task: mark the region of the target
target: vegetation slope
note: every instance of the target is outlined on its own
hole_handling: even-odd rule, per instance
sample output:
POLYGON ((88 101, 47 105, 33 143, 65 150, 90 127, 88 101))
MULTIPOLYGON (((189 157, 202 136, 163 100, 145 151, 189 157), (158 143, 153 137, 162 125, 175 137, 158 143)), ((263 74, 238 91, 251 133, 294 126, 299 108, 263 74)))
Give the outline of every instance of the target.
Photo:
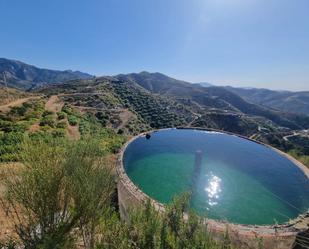
MULTIPOLYGON (((308 160, 308 138, 294 137, 286 141, 285 136, 295 129, 303 129, 307 127, 307 116, 289 114, 267 109, 248 103, 238 96, 226 91, 212 88, 206 92, 200 87, 192 87, 186 83, 171 79, 168 84, 163 82, 165 76, 159 75, 161 79, 157 86, 152 76, 146 80, 144 74, 141 78, 123 76, 74 80, 37 89, 30 94, 12 90, 12 100, 26 99, 16 105, 0 110, 0 161, 4 163, 21 162, 22 166, 19 172, 5 175, 1 182, 4 186, 6 194, 1 200, 7 214, 14 222, 17 241, 27 248, 73 248, 79 245, 88 248, 233 248, 227 235, 218 242, 213 239, 201 225, 202 221, 190 211, 189 222, 185 223, 182 218, 185 211, 189 211, 184 197, 176 200, 164 215, 157 213, 150 204, 132 213, 130 221, 126 223, 119 218, 115 191, 113 165, 115 161, 115 154, 128 138, 143 131, 160 128, 183 126, 192 127, 196 126, 224 130, 251 137, 291 153, 304 161, 308 160), (100 202, 97 198, 103 198, 105 202, 100 202)), ((3 246, 13 248, 14 243, 6 240, 3 246)))

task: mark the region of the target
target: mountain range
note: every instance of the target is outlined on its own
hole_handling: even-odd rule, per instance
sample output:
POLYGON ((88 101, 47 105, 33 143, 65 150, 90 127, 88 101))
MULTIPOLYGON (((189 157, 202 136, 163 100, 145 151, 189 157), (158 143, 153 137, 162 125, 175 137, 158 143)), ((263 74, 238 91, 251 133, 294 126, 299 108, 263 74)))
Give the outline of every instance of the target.
POLYGON ((276 91, 265 89, 259 89, 253 88, 249 89, 247 88, 243 88, 225 87, 230 91, 237 94, 246 100, 256 104, 262 105, 278 109, 283 111, 299 113, 309 115, 309 91, 298 92, 282 91, 276 91))
MULTIPOLYGON (((150 73, 145 71, 140 73, 122 74, 111 77, 117 80, 135 84, 153 94, 175 99, 177 102, 185 104, 190 101, 193 108, 201 108, 210 111, 217 110, 233 113, 242 113, 250 115, 263 117, 281 126, 293 129, 301 129, 306 124, 307 118, 305 115, 309 115, 309 92, 274 91, 265 89, 224 87, 215 86, 209 83, 198 83, 194 84, 184 81, 172 78, 160 73, 150 73)), ((64 83, 71 80, 79 79, 86 80, 91 79, 95 76, 82 72, 69 70, 63 71, 46 69, 42 69, 19 61, 6 59, 1 58, 0 61, 0 85, 6 85, 15 88, 29 91, 40 87, 64 83)))
POLYGON ((88 79, 92 77, 92 76, 86 73, 75 71, 68 70, 64 71, 56 70, 44 69, 40 68, 15 60, 11 60, 3 58, 0 58, 0 85, 4 85, 7 84, 7 86, 15 88, 24 90, 28 90, 50 84, 55 84, 64 82, 68 80, 79 79, 88 79))

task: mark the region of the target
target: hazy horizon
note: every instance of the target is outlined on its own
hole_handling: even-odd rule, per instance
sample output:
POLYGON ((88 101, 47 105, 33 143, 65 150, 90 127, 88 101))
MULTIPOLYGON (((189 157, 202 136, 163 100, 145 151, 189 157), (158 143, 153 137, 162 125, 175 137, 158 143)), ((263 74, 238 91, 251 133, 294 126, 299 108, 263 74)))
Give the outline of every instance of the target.
POLYGON ((306 12, 309 8, 309 1, 305 0, 294 1, 284 0, 236 0, 232 2, 228 0, 193 0, 189 2, 184 0, 152 0, 148 1, 138 0, 125 1, 117 0, 96 0, 84 1, 76 0, 40 2, 34 1, 2 0, 0 4, 2 11, 0 18, 0 28, 2 36, 0 42, 0 57, 17 60, 43 68, 62 70, 72 69, 96 75, 111 75, 144 71, 159 72, 178 79, 190 82, 207 82, 217 85, 231 85, 237 87, 245 87, 264 88, 276 90, 309 91, 309 16, 306 12))

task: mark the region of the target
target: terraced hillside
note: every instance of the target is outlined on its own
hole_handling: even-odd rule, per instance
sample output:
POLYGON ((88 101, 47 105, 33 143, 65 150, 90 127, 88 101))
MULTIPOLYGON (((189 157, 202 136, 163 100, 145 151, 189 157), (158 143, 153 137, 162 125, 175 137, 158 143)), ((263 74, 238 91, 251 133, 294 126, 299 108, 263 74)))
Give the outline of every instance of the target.
MULTIPOLYGON (((267 122, 263 119, 259 119, 245 115, 240 112, 233 111, 228 112, 224 109, 204 107, 190 99, 182 98, 173 98, 159 94, 155 94, 150 92, 134 82, 130 81, 125 81, 109 77, 102 77, 94 80, 85 80, 71 81, 65 84, 49 87, 42 90, 39 92, 49 95, 58 95, 63 101, 80 110, 91 112, 96 116, 103 119, 105 125, 115 128, 122 124, 122 131, 128 134, 133 134, 152 128, 160 128, 182 126, 200 126, 209 128, 226 130, 250 136, 258 131, 258 127, 261 122, 264 126, 267 122), (128 124, 123 124, 121 116, 122 112, 127 112, 126 116, 135 117, 130 119, 128 124)), ((267 126, 277 126, 272 123, 267 126)))
MULTIPOLYGON (((248 114, 243 106, 255 108, 254 104, 248 104, 241 98, 233 94, 220 91, 214 88, 209 91, 212 101, 225 103, 226 108, 198 102, 199 98, 185 96, 173 96, 160 93, 153 93, 131 79, 127 80, 111 77, 100 77, 100 78, 81 80, 74 80, 61 84, 54 85, 39 89, 32 93, 31 98, 24 102, 1 113, 0 131, 2 132, 2 144, 5 140, 7 150, 5 158, 10 158, 10 148, 14 148, 21 134, 26 133, 34 134, 47 133, 53 136, 67 136, 72 139, 77 139, 88 134, 93 134, 103 128, 109 129, 115 133, 131 136, 141 132, 159 128, 183 126, 194 127, 201 127, 229 131, 250 137, 275 146, 285 151, 290 151, 300 157, 307 156, 308 152, 306 142, 299 143, 297 139, 284 139, 296 130, 303 129, 308 124, 303 116, 295 115, 300 119, 281 113, 280 123, 277 119, 278 115, 269 117, 263 113, 248 114), (284 127, 283 120, 288 124, 284 127), (242 105, 243 101, 247 104, 242 105)), ((266 113, 272 113, 272 109, 266 113)))
POLYGON ((117 78, 126 81, 133 82, 153 93, 177 99, 187 99, 196 103, 205 109, 215 109, 224 110, 229 113, 241 113, 250 116, 259 116, 271 121, 277 125, 293 129, 300 129, 309 128, 309 117, 304 115, 292 113, 291 112, 287 113, 248 102, 233 92, 221 87, 203 87, 197 84, 192 84, 174 79, 159 73, 153 73, 143 72, 139 74, 118 75, 117 78))
POLYGON ((194 117, 194 113, 180 103, 168 99, 160 96, 154 95, 143 89, 137 85, 124 82, 115 79, 102 77, 92 81, 84 81, 80 80, 57 86, 51 87, 41 90, 41 93, 52 95, 57 94, 62 100, 80 110, 91 112, 97 117, 101 119, 104 124, 112 126, 116 128, 119 122, 119 126, 123 120, 120 116, 130 117, 126 124, 122 124, 122 130, 133 134, 149 128, 154 128, 173 127, 183 125, 193 121, 194 117), (125 111, 126 115, 123 114, 125 111))

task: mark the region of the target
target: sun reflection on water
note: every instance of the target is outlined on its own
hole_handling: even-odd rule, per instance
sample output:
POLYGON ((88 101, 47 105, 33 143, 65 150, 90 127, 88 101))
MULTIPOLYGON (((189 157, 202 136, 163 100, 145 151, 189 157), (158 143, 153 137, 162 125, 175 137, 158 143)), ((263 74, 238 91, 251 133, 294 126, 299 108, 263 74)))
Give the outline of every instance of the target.
POLYGON ((208 175, 208 184, 205 188, 205 193, 206 191, 209 199, 207 203, 211 206, 217 205, 218 204, 217 200, 219 199, 219 194, 221 191, 221 185, 220 187, 221 180, 219 177, 210 172, 210 175, 208 175))

